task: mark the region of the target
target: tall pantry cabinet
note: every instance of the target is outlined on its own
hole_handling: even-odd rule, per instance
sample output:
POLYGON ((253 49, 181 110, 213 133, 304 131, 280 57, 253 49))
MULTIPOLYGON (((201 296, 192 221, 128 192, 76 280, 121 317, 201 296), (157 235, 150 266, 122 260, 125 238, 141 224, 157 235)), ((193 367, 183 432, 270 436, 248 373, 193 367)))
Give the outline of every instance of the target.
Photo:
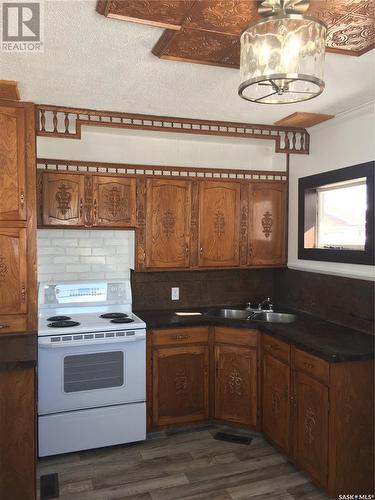
POLYGON ((35 498, 35 469, 36 457, 35 434, 35 364, 17 360, 17 349, 15 353, 9 346, 22 345, 17 340, 24 334, 31 335, 27 342, 28 346, 37 341, 34 336, 37 328, 36 300, 37 296, 36 265, 36 193, 34 104, 15 101, 0 100, 0 348, 2 352, 0 359, 0 498, 16 500, 30 500, 35 498))

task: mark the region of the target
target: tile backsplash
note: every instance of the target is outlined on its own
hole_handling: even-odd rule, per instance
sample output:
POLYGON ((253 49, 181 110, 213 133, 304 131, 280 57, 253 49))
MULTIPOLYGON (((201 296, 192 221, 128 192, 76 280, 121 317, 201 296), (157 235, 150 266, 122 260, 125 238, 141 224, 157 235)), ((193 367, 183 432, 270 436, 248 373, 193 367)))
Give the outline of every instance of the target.
POLYGON ((46 229, 39 229, 37 233, 38 267, 38 281, 71 281, 93 279, 115 279, 130 278, 130 268, 134 268, 134 231, 128 230, 46 229))

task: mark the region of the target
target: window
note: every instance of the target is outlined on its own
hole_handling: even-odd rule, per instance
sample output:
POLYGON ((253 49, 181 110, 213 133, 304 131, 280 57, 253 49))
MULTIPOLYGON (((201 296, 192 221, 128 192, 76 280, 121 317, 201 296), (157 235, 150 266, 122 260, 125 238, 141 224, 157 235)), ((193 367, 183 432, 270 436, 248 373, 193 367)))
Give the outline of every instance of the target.
POLYGON ((374 264, 374 162, 367 163, 303 178, 299 179, 299 244, 298 255, 300 259, 318 260, 364 264, 374 264))

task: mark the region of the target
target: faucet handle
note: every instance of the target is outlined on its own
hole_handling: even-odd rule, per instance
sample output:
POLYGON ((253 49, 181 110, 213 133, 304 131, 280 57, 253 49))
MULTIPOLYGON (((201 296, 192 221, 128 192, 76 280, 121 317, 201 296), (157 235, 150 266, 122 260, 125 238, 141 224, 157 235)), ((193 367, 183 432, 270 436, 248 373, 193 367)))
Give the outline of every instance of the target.
POLYGON ((260 304, 260 308, 264 310, 271 311, 273 310, 273 306, 272 301, 270 297, 266 298, 268 299, 263 300, 260 304))

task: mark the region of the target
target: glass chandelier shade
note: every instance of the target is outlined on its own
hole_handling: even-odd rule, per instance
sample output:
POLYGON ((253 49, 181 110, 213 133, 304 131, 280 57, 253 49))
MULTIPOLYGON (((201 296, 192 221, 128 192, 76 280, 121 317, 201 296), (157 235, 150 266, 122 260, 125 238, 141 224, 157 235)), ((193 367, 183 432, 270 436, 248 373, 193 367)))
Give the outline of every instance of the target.
POLYGON ((291 14, 281 11, 275 15, 261 20, 251 25, 242 33, 241 40, 240 83, 238 92, 241 97, 252 102, 270 104, 293 103, 310 99, 319 95, 324 89, 323 73, 324 67, 325 45, 327 29, 326 25, 317 19, 299 14, 291 14))

